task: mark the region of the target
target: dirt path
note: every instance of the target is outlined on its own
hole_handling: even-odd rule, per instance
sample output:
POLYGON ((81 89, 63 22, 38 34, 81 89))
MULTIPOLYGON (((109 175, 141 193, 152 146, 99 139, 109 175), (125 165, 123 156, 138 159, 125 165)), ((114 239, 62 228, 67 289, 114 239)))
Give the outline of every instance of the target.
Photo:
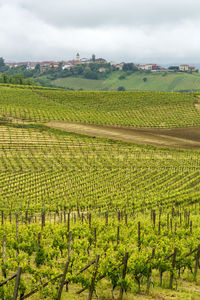
POLYGON ((187 149, 195 149, 200 150, 200 127, 181 128, 175 129, 164 129, 142 128, 127 128, 107 126, 92 125, 86 124, 82 124, 63 122, 50 122, 45 124, 48 126, 54 128, 87 135, 92 136, 98 137, 109 138, 127 142, 131 142, 140 144, 144 144, 162 146, 173 147, 187 149))

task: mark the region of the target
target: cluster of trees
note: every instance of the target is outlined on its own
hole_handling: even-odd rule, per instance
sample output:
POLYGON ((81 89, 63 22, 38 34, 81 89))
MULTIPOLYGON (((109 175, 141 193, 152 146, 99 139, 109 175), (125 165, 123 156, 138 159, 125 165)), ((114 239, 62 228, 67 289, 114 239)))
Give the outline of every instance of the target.
POLYGON ((4 73, 3 72, 0 76, 0 83, 10 84, 29 85, 33 85, 33 83, 31 79, 29 78, 25 79, 23 75, 24 74, 18 74, 12 75, 10 76, 4 73))

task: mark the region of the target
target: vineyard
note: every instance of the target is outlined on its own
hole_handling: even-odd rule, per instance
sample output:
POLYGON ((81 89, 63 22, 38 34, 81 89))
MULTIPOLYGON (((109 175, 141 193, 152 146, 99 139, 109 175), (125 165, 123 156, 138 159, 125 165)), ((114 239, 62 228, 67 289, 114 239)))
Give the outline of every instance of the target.
POLYGON ((59 121, 71 121, 81 123, 119 126, 134 127, 146 127, 167 128, 196 126, 200 125, 200 112, 195 107, 194 102, 198 102, 197 94, 194 96, 189 94, 179 93, 149 92, 68 92, 56 90, 41 89, 1 87, 0 90, 0 97, 1 101, 0 108, 0 115, 33 122, 46 122, 54 120, 59 121))
POLYGON ((0 299, 161 299, 199 299, 200 289, 200 202, 200 152, 196 150, 188 150, 140 145, 93 137, 58 130, 44 125, 48 121, 69 121, 94 124, 134 127, 162 127, 166 128, 196 126, 200 125, 200 111, 195 106, 198 102, 198 94, 119 92, 69 92, 36 88, 21 88, 0 86, 0 258, 1 269, 0 280, 0 299), (194 284, 192 294, 180 287, 185 283, 194 284))

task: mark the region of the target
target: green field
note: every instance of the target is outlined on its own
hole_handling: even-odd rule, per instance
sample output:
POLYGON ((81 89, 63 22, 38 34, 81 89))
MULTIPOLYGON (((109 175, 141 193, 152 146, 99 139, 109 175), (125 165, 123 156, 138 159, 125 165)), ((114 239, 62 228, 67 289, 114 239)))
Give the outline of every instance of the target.
POLYGON ((199 299, 200 287, 200 272, 199 267, 200 245, 200 154, 199 150, 187 150, 141 145, 91 137, 50 128, 46 125, 46 121, 69 121, 94 124, 134 127, 163 127, 167 128, 195 126, 200 126, 200 112, 195 105, 198 101, 198 94, 149 92, 76 92, 28 87, 0 86, 0 207, 1 213, 0 224, 0 299, 13 299, 16 278, 1 285, 22 267, 22 271, 18 294, 23 299, 58 299, 64 268, 66 268, 65 284, 62 294, 62 299, 97 299, 112 299, 112 294, 115 299, 199 299))
POLYGON ((108 91, 117 90, 119 86, 124 86, 126 90, 151 91, 167 91, 165 92, 188 90, 200 90, 200 74, 195 73, 191 74, 183 73, 152 73, 148 74, 142 73, 135 73, 126 77, 125 79, 119 81, 119 76, 122 75, 122 72, 113 72, 107 79, 103 80, 93 80, 75 77, 61 78, 49 82, 53 85, 59 87, 68 88, 76 90, 82 89, 85 90, 93 90, 108 91), (147 80, 145 83, 142 79, 146 76, 147 80))

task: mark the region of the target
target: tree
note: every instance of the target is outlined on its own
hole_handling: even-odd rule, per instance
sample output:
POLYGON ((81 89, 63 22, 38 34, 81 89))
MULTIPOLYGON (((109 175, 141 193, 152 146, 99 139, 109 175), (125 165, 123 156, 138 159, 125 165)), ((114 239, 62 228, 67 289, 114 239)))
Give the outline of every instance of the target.
POLYGON ((1 56, 0 58, 0 68, 5 66, 5 63, 3 58, 1 56))
POLYGON ((58 71, 61 72, 62 70, 63 62, 59 62, 58 71))
POLYGON ((93 54, 92 57, 92 62, 95 62, 96 60, 95 54, 93 54))
POLYGON ((125 91, 125 87, 123 86, 119 86, 117 90, 120 91, 125 91))
POLYGON ((168 69, 174 71, 174 72, 179 71, 179 66, 169 66, 168 69))
POLYGON ((37 64, 35 67, 35 71, 39 73, 40 71, 40 64, 37 64))
POLYGON ((122 80, 126 79, 126 77, 123 73, 123 75, 121 75, 117 78, 120 80, 122 80))
POLYGON ((133 71, 138 71, 138 68, 132 63, 125 63, 123 66, 122 70, 125 71, 130 71, 135 72, 133 71))
POLYGON ((98 73, 94 71, 92 71, 86 70, 88 71, 84 73, 84 77, 88 79, 92 79, 97 80, 98 78, 98 73))
POLYGON ((2 82, 4 83, 8 83, 9 82, 9 78, 7 74, 3 73, 2 76, 2 82))

